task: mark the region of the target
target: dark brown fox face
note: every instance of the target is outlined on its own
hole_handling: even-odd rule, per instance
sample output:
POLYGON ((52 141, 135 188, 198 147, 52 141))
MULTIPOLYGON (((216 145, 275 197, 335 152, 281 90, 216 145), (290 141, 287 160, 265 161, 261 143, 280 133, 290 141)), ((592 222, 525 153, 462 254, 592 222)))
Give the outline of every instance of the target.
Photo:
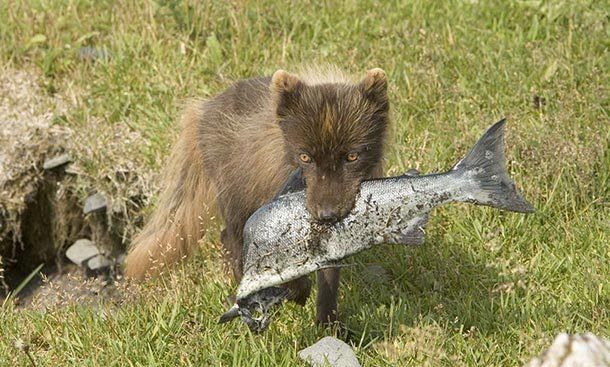
POLYGON ((285 138, 287 157, 302 168, 306 184, 307 207, 311 214, 320 221, 336 221, 347 215, 353 207, 358 194, 361 181, 368 177, 381 160, 388 115, 387 83, 385 73, 379 69, 372 69, 359 84, 325 84, 307 85, 295 76, 282 71, 276 72, 273 77, 272 88, 278 97, 277 115, 285 138))

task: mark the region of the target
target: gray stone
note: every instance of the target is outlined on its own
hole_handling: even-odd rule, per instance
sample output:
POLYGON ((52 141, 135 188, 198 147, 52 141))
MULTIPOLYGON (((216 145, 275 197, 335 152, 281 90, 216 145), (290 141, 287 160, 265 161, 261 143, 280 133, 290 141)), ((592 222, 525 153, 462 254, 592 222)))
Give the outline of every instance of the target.
POLYGON ((91 270, 95 271, 103 269, 110 267, 112 263, 109 259, 104 256, 100 254, 98 254, 98 255, 92 258, 87 261, 87 268, 91 270))
POLYGON ((299 351, 299 357, 310 364, 315 367, 327 366, 329 365, 333 367, 359 367, 361 366, 350 346, 338 339, 333 337, 328 336, 323 338, 311 346, 299 351))
POLYGON ((66 153, 52 158, 47 160, 43 163, 43 168, 44 170, 48 170, 56 168, 64 165, 68 163, 72 162, 72 160, 70 156, 66 153))
POLYGON ((85 201, 84 210, 84 214, 87 214, 94 211, 104 209, 107 207, 107 201, 105 197, 101 194, 97 193, 93 195, 88 197, 85 201))
POLYGON ((572 335, 563 333, 558 335, 552 345, 538 357, 531 360, 526 366, 529 367, 578 367, 583 366, 610 367, 610 341, 601 338, 591 333, 572 335))
POLYGON ((79 266, 83 266, 86 261, 92 258, 97 255, 99 255, 99 251, 92 241, 88 239, 79 239, 71 246, 67 249, 66 253, 66 257, 79 266))

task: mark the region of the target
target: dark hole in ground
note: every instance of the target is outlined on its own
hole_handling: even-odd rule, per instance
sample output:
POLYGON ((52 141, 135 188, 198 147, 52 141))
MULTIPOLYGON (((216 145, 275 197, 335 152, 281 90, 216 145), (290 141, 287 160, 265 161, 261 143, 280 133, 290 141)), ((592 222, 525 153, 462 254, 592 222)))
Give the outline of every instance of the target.
MULTIPOLYGON (((65 177, 64 172, 45 171, 43 177, 38 181, 36 189, 25 201, 26 207, 19 217, 19 234, 12 233, 5 237, 4 244, 0 248, 9 249, 10 253, 3 254, 4 295, 18 287, 40 264, 44 265, 40 272, 44 274, 50 274, 61 270, 65 248, 80 235, 85 235, 87 230, 85 222, 82 217, 78 202, 63 185, 65 177)), ((36 275, 22 292, 26 292, 40 283, 40 275, 36 275)))
POLYGON ((44 283, 42 278, 52 278, 59 279, 65 272, 78 273, 84 279, 88 276, 101 276, 105 278, 114 276, 115 268, 101 272, 84 271, 72 265, 65 256, 65 250, 79 238, 91 238, 98 245, 107 249, 120 249, 120 237, 113 231, 109 231, 105 209, 84 216, 79 199, 69 190, 73 177, 64 172, 62 168, 45 171, 34 192, 26 198, 26 207, 19 217, 19 235, 9 234, 5 239, 0 249, 9 249, 8 253, 2 254, 3 266, 0 282, 0 301, 17 288, 32 275, 26 286, 19 291, 17 298, 21 300, 28 299, 44 283), (40 270, 33 274, 40 265, 40 270), (13 241, 14 237, 20 240, 13 241))

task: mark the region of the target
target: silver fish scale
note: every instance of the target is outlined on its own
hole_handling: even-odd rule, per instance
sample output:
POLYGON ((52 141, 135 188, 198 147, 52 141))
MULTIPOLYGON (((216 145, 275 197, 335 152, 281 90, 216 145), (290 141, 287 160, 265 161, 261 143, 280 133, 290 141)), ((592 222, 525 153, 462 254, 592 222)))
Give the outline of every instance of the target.
POLYGON ((305 206, 305 196, 303 192, 285 195, 252 215, 245 227, 244 234, 245 251, 244 260, 244 276, 237 293, 238 300, 264 288, 291 280, 337 261, 351 254, 378 244, 419 244, 423 242, 423 226, 426 220, 425 216, 432 208, 450 201, 470 199, 464 195, 471 186, 468 175, 453 171, 443 174, 368 181, 362 184, 360 194, 351 213, 341 221, 332 225, 319 224, 314 221, 305 206))

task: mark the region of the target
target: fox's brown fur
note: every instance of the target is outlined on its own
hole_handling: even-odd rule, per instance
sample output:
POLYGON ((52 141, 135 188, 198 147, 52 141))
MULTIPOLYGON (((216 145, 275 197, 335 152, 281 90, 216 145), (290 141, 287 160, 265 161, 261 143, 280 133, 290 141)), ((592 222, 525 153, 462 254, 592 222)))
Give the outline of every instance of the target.
MULTIPOLYGON (((183 120, 183 129, 166 167, 165 188, 156 210, 142 232, 135 240, 126 261, 126 276, 139 279, 157 274, 167 266, 178 261, 194 249, 204 233, 206 220, 215 206, 225 223, 221 238, 238 281, 241 277, 242 230, 247 219, 255 210, 274 197, 291 173, 298 167, 302 169, 306 186, 307 208, 318 219, 335 220, 345 216, 353 207, 360 183, 364 179, 380 175, 383 149, 388 122, 387 80, 381 69, 370 70, 360 82, 354 83, 335 69, 304 72, 298 76, 279 70, 273 76, 239 81, 219 95, 209 100, 196 102, 188 108, 183 120), (346 160, 347 155, 354 159, 346 160)), ((318 273, 318 321, 327 322, 336 320, 336 302, 339 277, 338 269, 326 269, 318 273)), ((291 283, 297 302, 303 303, 309 292, 309 281, 304 278, 291 283)))

